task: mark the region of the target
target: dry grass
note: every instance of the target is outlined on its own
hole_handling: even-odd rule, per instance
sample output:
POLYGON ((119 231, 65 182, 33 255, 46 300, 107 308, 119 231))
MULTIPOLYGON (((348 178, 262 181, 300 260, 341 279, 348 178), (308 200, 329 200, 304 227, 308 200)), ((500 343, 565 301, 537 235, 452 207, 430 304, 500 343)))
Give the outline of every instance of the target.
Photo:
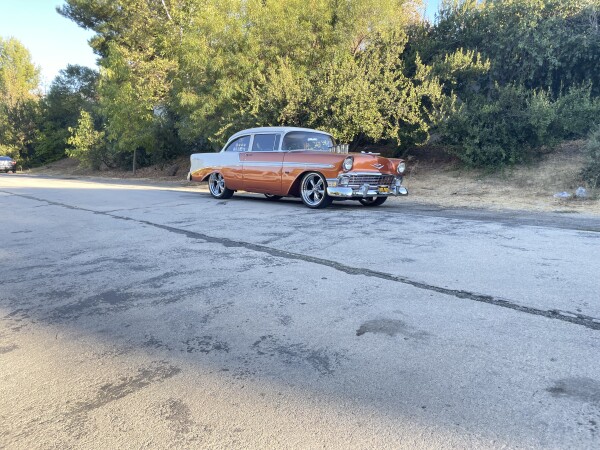
POLYGON ((575 141, 566 143, 558 147, 555 151, 544 156, 540 162, 527 166, 520 166, 498 174, 489 174, 482 171, 462 169, 457 162, 436 158, 429 155, 414 158, 405 182, 411 193, 411 199, 421 202, 452 206, 567 212, 574 211, 593 214, 600 214, 600 203, 597 192, 590 192, 590 199, 576 199, 560 200, 553 197, 554 193, 566 191, 572 194, 581 183, 579 175, 585 161, 585 157, 582 151, 582 142, 575 141))
MULTIPOLYGON (((447 206, 541 211, 576 212, 591 214, 600 214, 600 192, 590 192, 590 198, 585 200, 575 198, 564 200, 555 199, 552 195, 558 192, 566 191, 572 194, 581 183, 579 173, 585 161, 581 141, 566 142, 537 163, 527 166, 520 166, 498 174, 489 174, 482 171, 464 169, 454 160, 439 149, 432 147, 424 149, 409 159, 408 171, 404 181, 410 192, 410 200, 425 203, 447 206)), ((65 159, 31 171, 34 173, 61 176, 87 176, 126 179, 141 179, 171 182, 181 185, 188 185, 185 180, 189 167, 189 158, 185 156, 161 166, 152 166, 139 169, 134 177, 131 171, 114 170, 96 171, 79 167, 76 160, 65 159), (175 163, 180 166, 175 176, 168 175, 168 171, 175 163)))
POLYGON ((183 156, 163 164, 138 168, 135 175, 129 170, 115 169, 95 170, 79 166, 78 160, 66 158, 56 162, 37 168, 30 170, 34 174, 40 174, 56 176, 81 176, 100 177, 124 179, 147 179, 165 181, 180 181, 185 179, 189 169, 189 156, 183 156), (175 164, 179 167, 175 175, 170 175, 170 171, 175 164))

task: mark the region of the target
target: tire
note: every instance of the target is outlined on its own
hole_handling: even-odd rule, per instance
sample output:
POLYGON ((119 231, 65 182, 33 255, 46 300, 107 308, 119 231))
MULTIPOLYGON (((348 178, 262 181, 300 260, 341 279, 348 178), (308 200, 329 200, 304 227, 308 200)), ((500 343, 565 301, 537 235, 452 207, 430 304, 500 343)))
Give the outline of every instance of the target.
POLYGON ((332 202, 332 198, 327 193, 327 186, 325 178, 320 173, 314 172, 309 172, 302 179, 300 187, 300 192, 303 203, 308 207, 312 209, 318 209, 328 207, 332 202))
POLYGON ((284 197, 276 195, 270 194, 264 194, 265 197, 269 200, 273 201, 277 201, 284 197))
POLYGON ((208 183, 210 192, 213 197, 217 199, 228 199, 232 197, 234 191, 226 187, 224 177, 218 172, 214 172, 210 175, 208 183))
POLYGON ((368 197, 370 198, 359 199, 359 201, 362 205, 367 206, 378 206, 382 205, 386 201, 388 197, 368 197))

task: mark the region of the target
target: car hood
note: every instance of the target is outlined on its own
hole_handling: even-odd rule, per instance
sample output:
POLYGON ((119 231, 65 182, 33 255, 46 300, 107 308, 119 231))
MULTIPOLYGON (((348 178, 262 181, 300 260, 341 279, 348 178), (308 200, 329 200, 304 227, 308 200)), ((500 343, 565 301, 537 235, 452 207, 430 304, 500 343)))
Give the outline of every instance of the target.
POLYGON ((394 160, 373 154, 355 153, 349 154, 354 157, 353 171, 369 172, 373 171, 385 173, 390 173, 394 172, 397 164, 394 160))
POLYGON ((346 154, 315 151, 300 151, 296 152, 290 152, 285 155, 285 161, 290 162, 300 162, 321 163, 330 164, 335 167, 341 169, 341 164, 346 157, 351 156, 354 158, 353 172, 369 172, 396 173, 396 168, 401 159, 396 159, 386 158, 375 154, 361 153, 352 153, 346 154))

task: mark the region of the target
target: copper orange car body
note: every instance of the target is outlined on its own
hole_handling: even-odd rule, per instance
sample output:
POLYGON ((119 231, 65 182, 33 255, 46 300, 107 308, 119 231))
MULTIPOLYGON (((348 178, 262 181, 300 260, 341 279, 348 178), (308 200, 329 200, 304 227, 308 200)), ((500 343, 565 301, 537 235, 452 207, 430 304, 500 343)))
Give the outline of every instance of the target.
POLYGON ((230 192, 241 190, 277 196, 302 196, 302 182, 308 173, 319 174, 322 178, 314 176, 313 184, 307 183, 308 188, 322 190, 324 196, 331 199, 361 199, 408 194, 401 184, 405 163, 400 159, 385 158, 373 153, 346 153, 347 146, 336 146, 331 134, 316 130, 291 127, 265 127, 244 130, 233 135, 219 153, 197 153, 190 156, 191 165, 188 179, 192 181, 209 181, 212 195, 218 197, 212 189, 216 179, 230 192), (348 170, 349 162, 343 163, 349 159, 353 162, 348 170))

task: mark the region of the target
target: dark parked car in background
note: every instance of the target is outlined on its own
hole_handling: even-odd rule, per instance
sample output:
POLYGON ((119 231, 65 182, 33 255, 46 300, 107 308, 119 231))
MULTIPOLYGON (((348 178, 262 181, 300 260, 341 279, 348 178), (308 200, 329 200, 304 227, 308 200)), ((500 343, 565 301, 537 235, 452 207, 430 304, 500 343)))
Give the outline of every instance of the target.
POLYGON ((7 156, 0 156, 0 172, 3 171, 7 174, 10 170, 11 171, 16 174, 16 161, 15 161, 11 158, 7 156))

